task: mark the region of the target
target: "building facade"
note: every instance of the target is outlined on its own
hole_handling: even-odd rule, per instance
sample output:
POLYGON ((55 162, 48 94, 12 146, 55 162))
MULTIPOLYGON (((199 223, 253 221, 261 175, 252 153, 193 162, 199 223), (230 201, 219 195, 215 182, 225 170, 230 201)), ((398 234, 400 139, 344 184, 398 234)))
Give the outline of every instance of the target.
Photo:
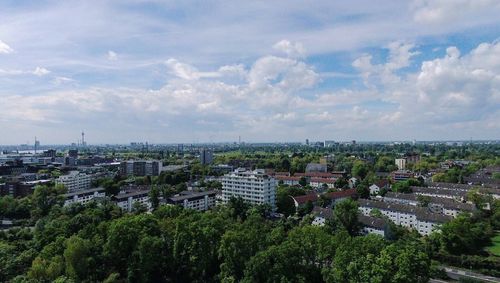
POLYGON ((155 160, 132 160, 126 161, 121 162, 120 167, 120 171, 123 176, 158 176, 162 170, 162 162, 155 160))
POLYGON ((59 178, 55 180, 56 184, 62 184, 67 189, 68 193, 87 190, 91 188, 91 183, 92 179, 90 175, 85 174, 78 171, 70 171, 68 175, 63 175, 59 177, 59 178))
POLYGON ((70 193, 65 194, 65 199, 64 206, 67 206, 72 204, 75 203, 85 204, 97 198, 104 198, 105 196, 105 189, 103 188, 94 188, 96 189, 92 189, 70 193))
POLYGON ((240 197, 244 200, 252 204, 268 204, 275 209, 275 201, 277 181, 272 177, 266 174, 264 170, 258 170, 251 171, 243 168, 239 168, 231 173, 227 174, 222 177, 222 198, 224 203, 227 203, 231 197, 240 197))
POLYGON ((166 203, 174 205, 179 205, 187 209, 192 209, 200 211, 205 211, 216 205, 216 199, 217 191, 213 190, 211 191, 199 192, 183 191, 178 195, 168 198, 166 203))

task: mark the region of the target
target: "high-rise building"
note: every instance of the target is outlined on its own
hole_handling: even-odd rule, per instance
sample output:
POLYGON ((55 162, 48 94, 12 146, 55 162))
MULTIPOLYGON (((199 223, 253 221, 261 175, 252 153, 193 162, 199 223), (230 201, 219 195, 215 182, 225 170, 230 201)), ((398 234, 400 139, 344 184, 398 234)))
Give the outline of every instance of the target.
POLYGON ((397 166, 399 170, 405 170, 406 168, 406 159, 404 158, 397 158, 399 159, 395 159, 395 163, 397 166))
POLYGON ((212 163, 213 161, 213 154, 211 150, 207 149, 202 149, 200 152, 200 163, 203 165, 207 165, 212 163))
POLYGON ((158 176, 162 170, 162 162, 155 160, 133 160, 129 161, 125 161, 121 162, 120 167, 121 174, 125 176, 158 176))
POLYGON ((240 197, 247 202, 251 204, 269 204, 274 210, 275 206, 275 201, 277 181, 272 177, 266 174, 263 169, 259 169, 252 171, 243 168, 239 168, 234 171, 222 177, 222 200, 226 203, 233 197, 240 197))
POLYGON ((68 193, 71 193, 90 189, 91 185, 91 176, 77 171, 70 171, 68 175, 63 175, 61 176, 57 179, 55 181, 56 184, 62 184, 68 191, 68 193))

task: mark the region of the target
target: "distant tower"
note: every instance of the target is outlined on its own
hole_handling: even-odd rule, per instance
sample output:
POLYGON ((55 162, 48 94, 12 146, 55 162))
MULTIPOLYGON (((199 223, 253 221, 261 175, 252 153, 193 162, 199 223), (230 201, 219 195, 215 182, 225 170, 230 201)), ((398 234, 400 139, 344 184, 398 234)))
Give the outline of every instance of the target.
POLYGON ((81 144, 82 146, 86 146, 84 136, 85 135, 83 131, 82 130, 81 137, 82 135, 81 144))
POLYGON ((38 140, 37 142, 37 137, 35 136, 34 151, 35 154, 37 154, 37 148, 39 144, 38 140))

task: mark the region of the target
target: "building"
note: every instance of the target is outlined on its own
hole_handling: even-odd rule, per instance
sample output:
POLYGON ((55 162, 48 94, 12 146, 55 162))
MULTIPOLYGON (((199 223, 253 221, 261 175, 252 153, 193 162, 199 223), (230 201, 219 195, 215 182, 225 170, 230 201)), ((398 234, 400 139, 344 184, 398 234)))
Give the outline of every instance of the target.
POLYGON ((406 168, 406 159, 404 158, 397 158, 399 159, 395 159, 395 164, 398 168, 398 170, 405 170, 406 168))
POLYGON ((283 182, 284 185, 295 186, 300 184, 300 181, 301 177, 290 176, 276 175, 273 177, 279 182, 283 182))
POLYGON ((129 161, 125 161, 121 162, 120 167, 120 171, 122 175, 127 176, 158 176, 162 170, 162 162, 155 160, 131 160, 129 161))
POLYGON ((333 218, 333 213, 331 208, 324 208, 317 206, 315 206, 312 211, 311 213, 314 215, 314 219, 312 223, 310 224, 317 226, 324 226, 326 223, 326 221, 333 218))
POLYGON ((336 141, 330 140, 325 140, 324 143, 324 147, 334 147, 336 143, 334 142, 336 141))
POLYGON ((405 205, 397 203, 388 203, 380 201, 374 201, 362 199, 358 199, 359 209, 364 216, 370 216, 371 211, 375 209, 379 210, 382 214, 392 221, 397 225, 417 230, 422 235, 430 235, 435 230, 440 228, 438 226, 449 221, 453 218, 450 216, 438 213, 433 213, 427 208, 409 205, 405 205))
POLYGON ((358 220, 363 227, 362 229, 362 233, 364 234, 368 234, 370 233, 379 235, 384 237, 385 235, 385 230, 386 224, 384 219, 368 216, 360 214, 359 216, 358 214, 358 220))
POLYGON ((216 205, 216 199, 217 191, 213 190, 211 191, 198 192, 188 191, 184 191, 177 195, 167 199, 167 203, 174 205, 179 205, 187 209, 192 209, 200 211, 205 211, 216 205))
POLYGON ((306 167, 306 173, 315 172, 327 172, 327 166, 326 164, 314 163, 308 163, 306 167))
MULTIPOLYGON (((331 189, 335 188, 335 179, 325 178, 311 177, 309 180, 309 184, 312 188, 319 189, 326 187, 327 189, 331 189)), ((291 178, 299 178, 300 180, 300 177, 288 177, 291 178)))
POLYGON ((74 203, 76 203, 85 204, 95 199, 100 198, 104 198, 105 196, 105 189, 103 188, 96 188, 92 189, 65 194, 65 199, 64 206, 70 205, 74 203))
MULTIPOLYGON (((466 212, 467 213, 471 213, 476 210, 475 206, 473 204, 460 202, 452 199, 436 197, 428 196, 428 207, 430 211, 435 213, 439 213, 450 216, 455 217, 460 213, 466 212)), ((422 204, 419 198, 419 195, 415 194, 388 192, 383 198, 384 202, 401 203, 399 204, 418 206, 422 204)))
POLYGON ((213 152, 209 149, 202 149, 200 152, 200 157, 199 157, 201 165, 207 165, 212 163, 213 161, 213 152))
POLYGON ((391 176, 392 180, 396 182, 399 181, 405 181, 409 179, 414 177, 414 175, 412 172, 404 170, 396 170, 398 171, 391 172, 391 176))
POLYGON ((150 212, 152 205, 150 201, 149 194, 150 190, 136 190, 138 191, 124 192, 112 197, 113 199, 120 208, 125 211, 130 212, 133 210, 135 202, 142 205, 150 212))
POLYGON ((224 203, 228 202, 231 197, 240 197, 244 200, 252 204, 270 204, 274 209, 275 205, 276 188, 277 184, 276 179, 266 174, 264 170, 260 169, 252 171, 243 168, 239 168, 231 173, 227 174, 222 177, 222 198, 224 203))
POLYGON ((92 179, 90 175, 85 174, 78 171, 70 171, 68 175, 63 175, 61 176, 57 179, 55 181, 56 184, 62 184, 67 189, 68 193, 87 190, 91 188, 91 183, 92 179))

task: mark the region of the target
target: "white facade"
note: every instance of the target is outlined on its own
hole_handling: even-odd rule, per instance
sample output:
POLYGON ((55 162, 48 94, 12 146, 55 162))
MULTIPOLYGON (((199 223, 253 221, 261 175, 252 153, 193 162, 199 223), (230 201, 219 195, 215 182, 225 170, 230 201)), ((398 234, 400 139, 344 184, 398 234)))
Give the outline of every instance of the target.
POLYGON ((379 185, 378 187, 376 184, 372 184, 369 188, 370 194, 373 195, 378 195, 380 191, 379 185))
POLYGON ((69 193, 86 190, 90 189, 91 185, 91 180, 92 180, 91 176, 84 173, 81 173, 77 171, 69 171, 71 172, 67 175, 63 175, 59 177, 59 178, 55 180, 56 184, 62 184, 67 189, 68 193, 69 193))
POLYGON ((406 159, 402 158, 398 158, 400 159, 395 159, 395 164, 398 168, 398 170, 405 170, 406 168, 406 159))
POLYGON ((240 168, 231 173, 227 174, 222 177, 222 198, 224 203, 227 203, 231 197, 240 197, 244 200, 252 204, 270 204, 274 209, 275 205, 275 200, 277 181, 272 177, 264 173, 264 170, 256 170, 252 171, 240 168))
POLYGON ((426 212, 423 208, 417 207, 394 204, 385 204, 375 201, 361 201, 359 209, 364 216, 370 216, 370 212, 375 208, 379 210, 383 215, 387 217, 397 225, 400 225, 407 228, 411 228, 417 230, 422 235, 430 235, 435 230, 439 229, 439 225, 444 222, 451 220, 451 217, 446 215, 426 212))
POLYGON ((152 209, 152 205, 150 201, 149 195, 149 191, 140 191, 138 192, 128 193, 121 195, 120 194, 116 196, 115 195, 116 204, 123 210, 129 212, 131 212, 134 206, 134 203, 138 202, 139 203, 146 207, 149 212, 152 209))
POLYGON ((210 191, 206 192, 197 192, 191 193, 186 191, 184 195, 182 194, 169 198, 167 202, 174 205, 180 205, 187 209, 192 209, 200 211, 205 211, 215 206, 216 202, 216 191, 210 191))
POLYGON ((98 189, 93 189, 74 193, 66 194, 66 199, 64 203, 64 206, 70 205, 74 203, 86 204, 87 203, 96 198, 101 198, 105 197, 105 189, 103 188, 96 188, 98 189))

